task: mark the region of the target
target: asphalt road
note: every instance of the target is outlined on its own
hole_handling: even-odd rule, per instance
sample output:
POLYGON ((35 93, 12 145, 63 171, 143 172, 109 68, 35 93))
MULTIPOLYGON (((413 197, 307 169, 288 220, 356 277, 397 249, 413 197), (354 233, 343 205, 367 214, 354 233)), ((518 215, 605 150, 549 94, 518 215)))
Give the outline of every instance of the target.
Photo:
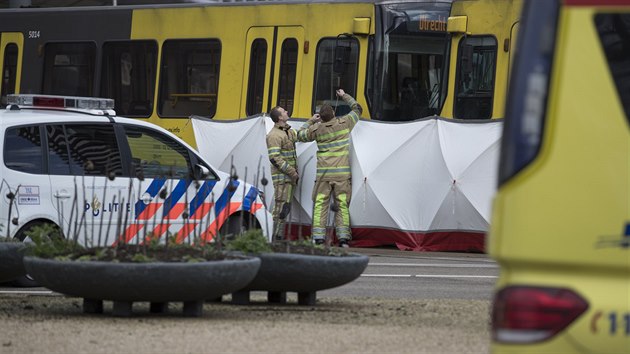
POLYGON ((456 299, 491 300, 495 282, 498 276, 499 269, 496 263, 483 254, 453 253, 403 252, 391 249, 352 249, 354 251, 368 255, 370 259, 369 265, 360 278, 351 283, 338 288, 320 292, 321 296, 366 296, 396 299, 456 299))
POLYGON ((105 302, 105 314, 83 314, 81 299, 62 296, 41 288, 21 289, 0 287, 0 353, 296 353, 487 353, 489 346, 489 320, 492 289, 499 269, 485 254, 415 253, 384 249, 352 249, 370 256, 370 264, 360 278, 339 288, 317 292, 317 306, 297 306, 297 296, 289 293, 287 305, 272 305, 265 302, 265 293, 253 293, 251 305, 239 306, 228 304, 229 294, 223 303, 206 303, 201 318, 181 317, 181 304, 171 303, 167 314, 151 314, 146 303, 134 303, 134 315, 130 318, 111 317, 111 303, 105 302))

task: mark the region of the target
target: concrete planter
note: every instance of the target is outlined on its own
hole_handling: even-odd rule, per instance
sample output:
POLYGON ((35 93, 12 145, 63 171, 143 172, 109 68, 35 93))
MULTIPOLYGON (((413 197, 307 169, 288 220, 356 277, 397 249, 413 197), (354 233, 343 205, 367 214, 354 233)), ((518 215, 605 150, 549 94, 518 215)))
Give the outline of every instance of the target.
POLYGON ((237 290, 250 283, 257 273, 261 262, 259 258, 247 257, 240 259, 221 260, 192 263, 169 262, 125 263, 90 261, 62 261, 32 257, 24 257, 24 264, 28 273, 43 286, 60 293, 83 298, 83 311, 89 313, 103 313, 103 300, 113 300, 113 316, 130 316, 133 302, 151 302, 151 312, 165 312, 167 302, 180 301, 184 303, 184 316, 201 316, 204 300, 213 299, 237 290))
POLYGON ((25 275, 25 268, 23 264, 23 258, 26 245, 20 242, 0 242, 0 282, 3 282, 13 280, 21 276, 25 275))
POLYGON ((286 303, 286 292, 297 292, 299 305, 316 305, 316 291, 332 288, 346 284, 358 278, 368 265, 369 257, 360 254, 352 253, 346 256, 329 256, 309 255, 290 253, 265 253, 257 255, 261 260, 261 266, 255 278, 246 286, 237 292, 232 294, 232 302, 236 304, 248 304, 250 291, 267 291, 269 302, 286 303))

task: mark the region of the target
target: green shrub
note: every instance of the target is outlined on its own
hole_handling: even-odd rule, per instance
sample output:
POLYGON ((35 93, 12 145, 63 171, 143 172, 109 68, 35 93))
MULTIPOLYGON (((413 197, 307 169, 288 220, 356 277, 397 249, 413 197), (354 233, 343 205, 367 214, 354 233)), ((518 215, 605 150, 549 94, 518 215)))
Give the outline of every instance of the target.
POLYGON ((132 258, 132 262, 137 263, 147 263, 155 261, 153 258, 147 255, 140 253, 135 253, 132 258))
POLYGON ((28 254, 43 258, 54 258, 67 255, 78 252, 85 249, 75 241, 64 239, 62 232, 55 224, 36 224, 24 233, 33 241, 33 245, 29 247, 28 254))
POLYGON ((234 251, 240 251, 247 254, 257 254, 261 253, 272 252, 272 248, 267 239, 263 234, 261 229, 250 229, 226 243, 227 250, 234 251))

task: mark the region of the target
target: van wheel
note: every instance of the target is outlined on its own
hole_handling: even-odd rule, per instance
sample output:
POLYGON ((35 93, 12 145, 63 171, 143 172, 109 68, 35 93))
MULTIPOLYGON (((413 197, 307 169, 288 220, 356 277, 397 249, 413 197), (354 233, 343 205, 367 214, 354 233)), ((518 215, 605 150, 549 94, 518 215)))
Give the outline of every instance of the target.
MULTIPOLYGON (((16 233, 15 238, 23 242, 33 242, 28 238, 27 234, 29 231, 38 226, 49 224, 57 228, 57 226, 51 223, 40 221, 36 221, 24 226, 21 230, 16 233)), ((30 275, 27 274, 11 281, 7 282, 8 285, 15 287, 40 287, 41 285, 34 280, 30 275)))
POLYGON ((250 218, 253 217, 248 214, 243 214, 239 213, 231 216, 230 217, 221 228, 219 232, 222 237, 224 241, 228 241, 232 240, 243 233, 250 229, 251 222, 250 218))

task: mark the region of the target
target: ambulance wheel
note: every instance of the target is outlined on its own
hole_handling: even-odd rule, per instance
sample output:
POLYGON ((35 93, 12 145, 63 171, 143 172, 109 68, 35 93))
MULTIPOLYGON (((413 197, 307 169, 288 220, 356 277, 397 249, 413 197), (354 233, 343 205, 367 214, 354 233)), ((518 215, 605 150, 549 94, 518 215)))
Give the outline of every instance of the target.
MULTIPOLYGON (((15 238, 20 240, 22 242, 33 242, 28 239, 27 232, 33 228, 37 226, 41 226, 45 224, 49 224, 55 227, 57 226, 49 222, 41 221, 34 221, 24 226, 21 230, 16 233, 15 238)), ((20 277, 9 282, 8 281, 8 285, 15 287, 37 287, 42 286, 34 280, 29 274, 25 275, 20 277)))

